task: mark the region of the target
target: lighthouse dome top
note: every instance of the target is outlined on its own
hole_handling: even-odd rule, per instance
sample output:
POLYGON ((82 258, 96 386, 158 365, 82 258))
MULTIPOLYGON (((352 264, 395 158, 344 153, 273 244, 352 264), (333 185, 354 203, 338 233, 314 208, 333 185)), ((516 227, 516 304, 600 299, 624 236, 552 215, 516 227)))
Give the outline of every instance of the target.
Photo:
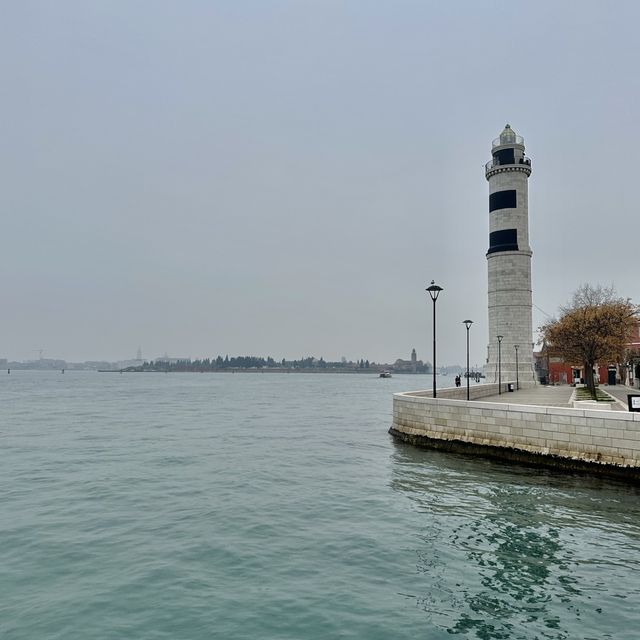
POLYGON ((524 146, 524 140, 522 136, 518 136, 508 123, 505 127, 498 138, 494 139, 492 143, 492 147, 500 146, 505 145, 515 145, 515 144, 524 146))

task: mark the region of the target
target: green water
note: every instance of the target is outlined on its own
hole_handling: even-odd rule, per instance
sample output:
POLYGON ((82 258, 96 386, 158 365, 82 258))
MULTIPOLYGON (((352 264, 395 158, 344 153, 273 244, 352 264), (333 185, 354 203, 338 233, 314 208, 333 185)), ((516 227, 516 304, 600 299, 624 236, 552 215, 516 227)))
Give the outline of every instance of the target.
POLYGON ((388 435, 392 392, 430 386, 430 379, 419 375, 386 379, 354 375, 218 374, 101 374, 90 372, 15 372, 0 378, 0 637, 6 640, 41 639, 321 639, 342 638, 635 639, 640 623, 640 492, 633 486, 582 476, 570 476, 397 445, 388 435))

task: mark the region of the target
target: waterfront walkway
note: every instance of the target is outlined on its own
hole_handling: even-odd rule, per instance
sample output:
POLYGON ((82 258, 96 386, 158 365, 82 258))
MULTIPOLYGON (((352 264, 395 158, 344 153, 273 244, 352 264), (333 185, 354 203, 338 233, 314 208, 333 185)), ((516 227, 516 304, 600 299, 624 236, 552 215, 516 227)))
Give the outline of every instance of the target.
MULTIPOLYGON (((537 385, 532 387, 481 398, 481 402, 489 402, 571 408, 571 400, 575 388, 569 385, 550 386, 546 385, 537 385)), ((611 410, 628 411, 627 394, 640 394, 640 390, 623 385, 600 386, 600 388, 616 398, 616 402, 612 403, 611 410)))

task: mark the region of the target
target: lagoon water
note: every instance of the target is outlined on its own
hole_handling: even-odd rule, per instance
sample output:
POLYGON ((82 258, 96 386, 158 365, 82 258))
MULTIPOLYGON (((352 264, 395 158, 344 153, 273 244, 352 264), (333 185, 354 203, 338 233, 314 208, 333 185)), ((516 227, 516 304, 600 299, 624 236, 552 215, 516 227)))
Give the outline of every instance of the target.
POLYGON ((390 439, 392 391, 430 387, 428 376, 397 376, 386 381, 369 375, 241 374, 116 374, 13 371, 0 379, 0 637, 5 640, 202 639, 254 640, 467 638, 490 639, 637 639, 640 627, 640 489, 621 483, 509 465, 468 457, 415 449, 390 439))

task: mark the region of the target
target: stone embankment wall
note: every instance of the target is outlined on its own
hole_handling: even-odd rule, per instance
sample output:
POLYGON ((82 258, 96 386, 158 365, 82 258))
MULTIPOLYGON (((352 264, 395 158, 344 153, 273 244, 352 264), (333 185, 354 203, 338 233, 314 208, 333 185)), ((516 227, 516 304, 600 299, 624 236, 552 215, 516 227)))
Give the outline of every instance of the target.
MULTIPOLYGON (((471 400, 495 395, 499 393, 499 385, 495 383, 490 384, 470 385, 469 391, 470 399, 471 400)), ((446 388, 437 390, 437 397, 449 399, 466 400, 466 380, 463 379, 461 387, 446 388)), ((394 395, 399 396, 424 397, 432 399, 432 390, 422 390, 403 393, 394 395)), ((502 392, 507 394, 509 382, 502 382, 502 392)))
MULTIPOLYGON (((502 459, 580 470, 586 470, 640 479, 640 413, 510 404, 506 393, 504 403, 459 400, 466 397, 466 388, 440 390, 435 399, 426 391, 395 394, 393 402, 393 422, 390 432, 394 437, 412 444, 433 448, 483 454, 502 459)), ((497 385, 481 385, 470 389, 472 398, 497 394, 497 385)))

